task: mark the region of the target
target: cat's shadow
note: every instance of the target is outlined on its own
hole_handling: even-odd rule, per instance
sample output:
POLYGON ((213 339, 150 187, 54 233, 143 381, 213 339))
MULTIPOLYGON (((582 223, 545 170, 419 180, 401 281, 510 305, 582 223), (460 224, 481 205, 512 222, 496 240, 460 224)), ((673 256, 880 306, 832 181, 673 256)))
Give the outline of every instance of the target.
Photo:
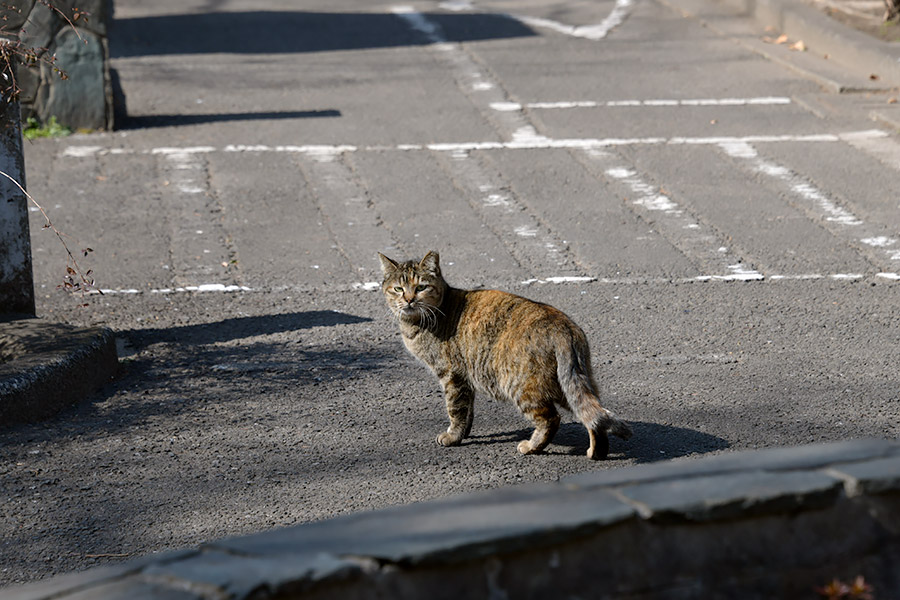
MULTIPOLYGON (((633 430, 633 437, 626 441, 614 437, 610 438, 610 458, 631 459, 638 463, 654 462, 684 456, 707 453, 728 448, 730 444, 724 439, 717 436, 692 429, 647 422, 629 422, 633 430)), ((543 453, 549 455, 584 455, 589 444, 587 432, 581 424, 572 422, 562 424, 553 441, 543 453)), ((484 444, 512 443, 529 438, 532 428, 523 428, 511 431, 471 435, 463 444, 484 444)))

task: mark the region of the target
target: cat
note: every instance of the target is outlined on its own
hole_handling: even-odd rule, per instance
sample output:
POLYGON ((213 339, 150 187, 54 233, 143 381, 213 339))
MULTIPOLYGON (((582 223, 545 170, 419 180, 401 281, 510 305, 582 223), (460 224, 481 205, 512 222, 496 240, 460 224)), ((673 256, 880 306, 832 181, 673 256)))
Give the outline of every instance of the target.
POLYGON ((438 253, 430 250, 421 261, 397 262, 379 253, 384 278, 381 288, 391 312, 397 317, 404 344, 410 353, 427 365, 437 377, 443 388, 450 426, 435 439, 442 446, 458 446, 470 433, 473 424, 475 390, 479 389, 497 399, 512 402, 536 426, 530 439, 521 441, 516 449, 523 454, 541 453, 551 441, 560 425, 559 407, 572 411, 588 431, 590 440, 587 456, 592 459, 606 458, 609 448, 608 433, 627 440, 632 434, 630 426, 600 404, 592 371, 588 342, 582 330, 562 312, 550 306, 498 290, 464 290, 450 287, 441 274, 438 253))

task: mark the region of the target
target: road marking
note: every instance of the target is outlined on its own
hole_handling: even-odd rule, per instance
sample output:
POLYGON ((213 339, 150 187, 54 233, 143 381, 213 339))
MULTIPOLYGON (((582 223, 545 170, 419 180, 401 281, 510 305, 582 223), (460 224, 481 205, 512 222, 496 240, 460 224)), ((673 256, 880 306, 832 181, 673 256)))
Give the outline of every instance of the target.
MULTIPOLYGON (((169 206, 168 214, 174 219, 169 224, 171 269, 175 283, 180 285, 185 281, 204 279, 221 272, 223 262, 227 265, 230 259, 229 251, 223 241, 226 237, 211 212, 215 207, 216 201, 209 193, 205 160, 196 147, 181 149, 175 148, 158 149, 150 154, 161 156, 160 169, 164 183, 161 189, 161 200, 169 206)), ((202 147, 205 153, 210 147, 202 147)))
POLYGON ((575 276, 585 275, 573 263, 566 250, 566 243, 555 234, 552 229, 535 217, 527 208, 527 202, 517 196, 508 182, 502 179, 498 169, 486 167, 479 158, 466 154, 461 156, 439 152, 436 156, 439 165, 450 175, 484 225, 506 245, 506 249, 526 272, 545 272, 549 267, 554 273, 575 276))
MULTIPOLYGON (((797 142, 804 143, 831 143, 844 141, 847 137, 852 136, 855 144, 865 141, 874 141, 890 136, 887 131, 876 129, 831 134, 803 134, 697 137, 586 138, 559 139, 536 135, 505 142, 483 141, 444 143, 355 146, 351 145, 251 145, 229 144, 222 147, 201 147, 165 148, 166 153, 178 150, 181 154, 197 154, 217 152, 296 153, 316 157, 334 157, 346 153, 373 151, 416 151, 467 152, 481 150, 560 149, 586 150, 630 146, 724 145, 797 142)), ((160 153, 158 148, 139 150, 104 148, 100 146, 68 146, 60 156, 68 158, 92 158, 98 156, 160 153)))
POLYGON ((874 157, 884 164, 896 170, 900 170, 900 146, 895 138, 885 136, 881 137, 874 137, 863 135, 859 135, 853 132, 842 134, 842 140, 874 157))
POLYGON ((194 292, 199 293, 219 292, 222 293, 246 292, 257 291, 249 287, 230 284, 214 283, 216 284, 203 284, 169 288, 157 288, 146 290, 142 290, 131 288, 114 289, 102 288, 90 291, 89 294, 116 295, 137 295, 145 293, 158 294, 190 293, 194 292))
MULTIPOLYGON (((642 278, 569 277, 563 276, 530 279, 521 281, 517 285, 528 287, 534 285, 643 285, 674 284, 724 283, 738 281, 748 281, 752 283, 827 280, 843 281, 884 280, 891 282, 900 282, 900 273, 885 272, 868 274, 852 273, 781 275, 777 274, 769 275, 759 279, 741 280, 727 277, 705 275, 686 278, 666 278, 662 277, 642 278)), ((140 289, 132 288, 103 288, 89 291, 88 295, 123 296, 184 294, 245 293, 269 293, 302 292, 313 290, 338 290, 368 292, 381 291, 381 281, 366 281, 333 285, 303 285, 251 287, 230 284, 212 283, 165 288, 140 289)))
MULTIPOLYGON (((739 142, 730 142, 719 145, 728 155, 736 159, 747 161, 754 171, 765 175, 785 185, 792 195, 803 200, 801 206, 809 215, 818 220, 834 235, 856 249, 874 263, 882 268, 895 267, 900 259, 900 251, 897 247, 898 239, 879 234, 881 229, 870 226, 848 209, 788 168, 761 157, 754 146, 749 143, 739 142)), ((880 138, 866 137, 852 134, 852 139, 867 141, 880 138)), ((846 141, 846 133, 841 139, 846 141)))
POLYGON ((674 99, 626 100, 594 101, 529 102, 524 104, 513 102, 495 102, 490 105, 492 109, 503 112, 520 111, 526 108, 533 109, 564 109, 608 107, 612 108, 625 107, 676 107, 735 106, 784 105, 791 104, 791 99, 786 97, 752 97, 750 98, 724 98, 674 99))
POLYGON ((701 272, 712 272, 716 274, 697 276, 694 280, 750 281, 764 279, 763 274, 747 266, 724 245, 718 234, 700 224, 699 220, 654 186, 647 183, 633 169, 613 164, 608 154, 594 151, 586 154, 594 162, 600 163, 605 175, 622 184, 636 196, 629 199, 632 209, 646 221, 653 223, 653 229, 659 233, 697 266, 701 272), (663 213, 652 217, 651 213, 663 213))
POLYGON ((315 191, 314 198, 323 223, 329 232, 335 246, 357 276, 368 278, 379 271, 376 252, 390 252, 395 249, 395 244, 387 228, 379 225, 381 220, 369 201, 368 192, 347 163, 348 157, 341 153, 315 151, 312 155, 304 153, 313 160, 296 162, 308 186, 315 191))
MULTIPOLYGON (((497 169, 486 169, 479 158, 471 156, 474 148, 452 147, 445 152, 436 147, 424 148, 436 152, 439 164, 461 190, 484 225, 503 242, 508 252, 527 273, 542 273, 551 268, 554 275, 579 276, 585 275, 570 257, 566 245, 549 226, 528 210, 527 203, 509 190, 510 186, 497 176, 489 175, 497 169)), ((490 108, 491 103, 502 102, 508 99, 498 81, 466 52, 460 44, 448 43, 440 25, 406 6, 394 6, 391 12, 408 23, 410 27, 424 35, 440 59, 446 63, 460 90, 485 117, 488 121, 496 124, 501 138, 510 138, 515 143, 528 145, 546 142, 546 138, 538 134, 523 114, 513 112, 496 114, 490 108)), ((404 144, 403 149, 416 150, 423 147, 404 144)))
MULTIPOLYGON (((611 12, 601 23, 583 26, 573 26, 549 19, 509 13, 492 13, 501 14, 529 26, 547 29, 570 36, 596 41, 602 40, 614 29, 622 24, 631 13, 634 7, 634 0, 617 0, 611 12)), ((452 0, 439 3, 439 7, 443 9, 458 12, 466 11, 471 12, 481 12, 470 1, 462 0, 452 0)))

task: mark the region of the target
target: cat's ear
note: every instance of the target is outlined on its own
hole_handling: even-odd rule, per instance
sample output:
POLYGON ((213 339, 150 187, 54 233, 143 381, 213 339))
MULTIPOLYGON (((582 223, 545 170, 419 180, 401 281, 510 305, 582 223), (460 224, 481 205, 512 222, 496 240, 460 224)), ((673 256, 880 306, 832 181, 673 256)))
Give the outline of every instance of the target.
POLYGON ((377 254, 380 260, 383 276, 387 277, 388 275, 399 267, 399 264, 391 259, 380 253, 377 254))
POLYGON ((440 275, 439 254, 434 251, 429 251, 422 260, 419 265, 420 268, 434 275, 438 276, 440 275))

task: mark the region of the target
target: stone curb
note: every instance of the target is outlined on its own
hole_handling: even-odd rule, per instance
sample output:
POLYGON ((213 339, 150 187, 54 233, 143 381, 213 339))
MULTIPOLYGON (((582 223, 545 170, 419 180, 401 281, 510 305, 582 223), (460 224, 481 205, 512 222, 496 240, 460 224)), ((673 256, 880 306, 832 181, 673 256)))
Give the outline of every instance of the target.
POLYGON ((750 50, 816 81, 820 85, 835 93, 892 90, 900 85, 900 44, 883 42, 842 24, 799 0, 658 0, 688 17, 695 18, 722 35, 732 38, 750 50), (786 34, 791 41, 802 40, 809 50, 805 52, 788 50, 788 44, 764 43, 762 32, 765 27, 772 27, 775 31, 786 34), (751 18, 758 26, 758 32, 750 36, 735 23, 735 17, 751 18))
POLYGON ((820 54, 828 54, 833 60, 860 71, 866 78, 871 74, 877 74, 881 82, 890 86, 900 86, 900 45, 880 41, 836 21, 814 8, 796 0, 722 0, 728 4, 752 16, 763 25, 771 25, 794 40, 803 40, 806 45, 820 54))
POLYGON ((105 328, 85 328, 47 322, 37 318, 18 318, 0 321, 0 414, 0 427, 15 423, 34 422, 51 417, 62 409, 82 399, 108 381, 115 374, 118 364, 115 341, 112 331, 105 328))
POLYGON ((860 574, 873 586, 876 598, 900 597, 900 574, 895 569, 900 553, 900 443, 882 440, 855 441, 738 453, 583 474, 556 483, 513 487, 346 516, 326 521, 211 543, 190 551, 85 572, 0 591, 1 600, 70 600, 136 597, 178 600, 285 598, 457 598, 462 597, 523 598, 579 596, 601 598, 814 597, 813 589, 839 577, 848 582, 860 574))

